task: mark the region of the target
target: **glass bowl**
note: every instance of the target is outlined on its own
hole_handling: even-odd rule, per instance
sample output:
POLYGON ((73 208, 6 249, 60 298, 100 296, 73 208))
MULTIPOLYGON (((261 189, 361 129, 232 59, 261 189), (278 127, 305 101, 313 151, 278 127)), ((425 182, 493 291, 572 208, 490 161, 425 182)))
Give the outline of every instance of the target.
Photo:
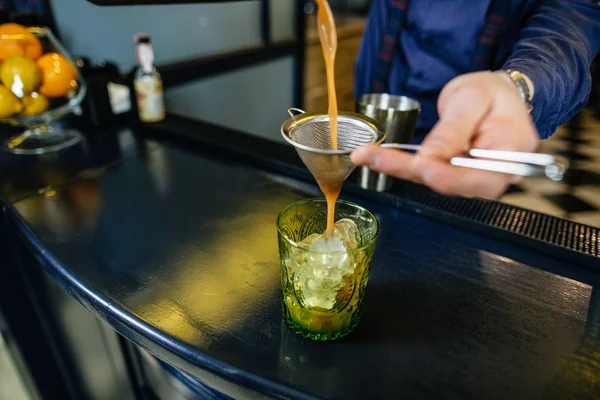
MULTIPOLYGON (((74 68, 76 73, 77 85, 65 96, 49 99, 50 103, 48 110, 36 115, 26 115, 18 114, 5 118, 0 118, 0 122, 25 129, 22 133, 10 138, 2 143, 2 150, 17 154, 41 154, 58 151, 77 144, 82 138, 78 131, 64 130, 51 126, 51 123, 72 112, 79 107, 86 93, 86 85, 76 64, 68 52, 48 28, 42 27, 30 27, 26 29, 40 41, 42 48, 42 55, 49 53, 58 53, 68 61, 74 68)), ((24 40, 26 34, 0 34, 0 40, 24 40)), ((13 82, 12 92, 21 100, 22 93, 15 93, 13 82)))

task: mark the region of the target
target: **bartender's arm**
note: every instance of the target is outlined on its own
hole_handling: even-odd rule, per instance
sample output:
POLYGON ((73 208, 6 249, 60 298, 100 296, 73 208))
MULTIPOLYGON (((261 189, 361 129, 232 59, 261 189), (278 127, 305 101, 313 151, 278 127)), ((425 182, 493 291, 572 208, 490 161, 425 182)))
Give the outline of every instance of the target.
POLYGON ((354 162, 397 177, 422 183, 441 193, 471 197, 475 196, 495 198, 501 196, 510 184, 518 181, 518 177, 451 166, 447 160, 471 147, 531 152, 536 150, 540 138, 546 138, 585 105, 591 88, 590 65, 600 50, 600 6, 594 0, 543 0, 520 33, 520 38, 502 70, 515 70, 525 76, 526 87, 533 107, 531 114, 517 85, 506 73, 485 71, 461 75, 449 82, 442 91, 438 100, 439 121, 427 136, 420 151, 417 155, 371 146, 355 151, 351 157, 354 162))

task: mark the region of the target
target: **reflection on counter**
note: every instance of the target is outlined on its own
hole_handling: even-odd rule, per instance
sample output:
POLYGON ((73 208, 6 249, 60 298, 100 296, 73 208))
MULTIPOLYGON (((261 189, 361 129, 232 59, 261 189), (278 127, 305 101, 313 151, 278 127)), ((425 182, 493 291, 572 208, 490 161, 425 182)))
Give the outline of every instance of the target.
POLYGON ((149 152, 144 155, 147 161, 148 170, 156 187, 158 193, 164 196, 169 192, 171 179, 170 176, 171 168, 167 154, 165 149, 151 143, 147 143, 146 148, 149 152))
POLYGON ((257 200, 260 207, 251 206, 241 199, 236 207, 237 211, 216 217, 201 228, 211 236, 198 236, 181 242, 179 247, 171 250, 173 255, 167 257, 180 260, 176 263, 166 266, 167 271, 156 270, 157 275, 150 278, 161 282, 158 286, 147 292, 143 289, 128 300, 140 310, 141 316, 151 323, 176 334, 179 339, 205 346, 210 344, 210 338, 243 328, 249 321, 261 317, 247 311, 264 312, 259 305, 268 303, 268 299, 280 296, 280 283, 278 274, 272 274, 273 270, 279 271, 279 256, 272 246, 256 246, 256 243, 266 243, 276 240, 273 215, 282 205, 298 199, 286 196, 286 192, 276 189, 274 184, 272 189, 267 189, 257 200), (178 288, 178 298, 174 299, 167 294, 174 287, 178 288), (201 330, 207 336, 198 336, 199 325, 201 330), (198 312, 198 318, 189 318, 198 312), (187 254, 184 258, 177 256, 187 254))
POLYGON ((73 240, 72 232, 89 232, 94 229, 95 225, 102 202, 100 189, 97 180, 85 180, 75 181, 58 192, 51 188, 47 189, 40 198, 39 202, 22 202, 15 205, 21 215, 26 219, 35 223, 44 223, 60 240, 67 232, 71 232, 68 237, 63 239, 73 240))
POLYGON ((339 384, 342 380, 344 369, 339 367, 341 363, 337 362, 323 362, 323 360, 310 359, 313 352, 307 349, 323 346, 331 346, 333 343, 308 342, 296 334, 284 324, 282 324, 280 333, 281 337, 280 342, 279 368, 281 372, 290 382, 294 383, 303 379, 309 380, 330 398, 334 398, 340 392, 339 384))
POLYGON ((83 129, 80 133, 84 134, 84 139, 77 145, 63 151, 39 156, 19 156, 0 152, 0 197, 10 202, 14 202, 32 195, 58 187, 74 179, 89 179, 99 176, 105 168, 118 164, 123 159, 127 159, 137 154, 144 149, 151 153, 151 142, 146 141, 143 147, 140 138, 133 129, 126 127, 114 126, 90 130, 83 129))

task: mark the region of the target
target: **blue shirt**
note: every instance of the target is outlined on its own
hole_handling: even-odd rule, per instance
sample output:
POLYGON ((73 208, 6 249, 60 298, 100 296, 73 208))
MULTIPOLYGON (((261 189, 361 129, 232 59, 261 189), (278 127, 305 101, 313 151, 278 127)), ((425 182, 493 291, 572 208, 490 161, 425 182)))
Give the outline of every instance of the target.
MULTIPOLYGON (((519 70, 530 77, 535 87, 532 117, 542 138, 547 138, 562 124, 586 104, 591 88, 590 64, 600 49, 600 5, 594 0, 513 0, 506 21, 505 33, 499 40, 491 70, 506 68, 519 70)), ((422 112, 418 122, 418 130, 428 130, 438 121, 437 98, 444 85, 456 76, 472 71, 471 60, 481 31, 485 24, 486 16, 491 0, 411 0, 407 15, 406 28, 399 33, 398 50, 404 53, 403 59, 397 53, 392 63, 388 91, 393 94, 409 96, 421 102, 422 112)), ((373 0, 355 70, 355 88, 357 96, 369 92, 374 68, 392 0, 373 0)))

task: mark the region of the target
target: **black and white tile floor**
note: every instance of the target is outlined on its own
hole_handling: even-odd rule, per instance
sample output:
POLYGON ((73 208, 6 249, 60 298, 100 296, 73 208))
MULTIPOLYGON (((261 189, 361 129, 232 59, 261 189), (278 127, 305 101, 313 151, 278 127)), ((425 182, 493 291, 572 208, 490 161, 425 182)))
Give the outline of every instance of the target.
POLYGON ((561 182, 555 182, 542 177, 526 178, 518 185, 511 187, 501 200, 507 203, 564 218, 594 226, 600 228, 600 120, 594 118, 592 112, 584 110, 562 127, 549 139, 542 142, 540 152, 563 155, 570 160, 570 169, 561 182))

